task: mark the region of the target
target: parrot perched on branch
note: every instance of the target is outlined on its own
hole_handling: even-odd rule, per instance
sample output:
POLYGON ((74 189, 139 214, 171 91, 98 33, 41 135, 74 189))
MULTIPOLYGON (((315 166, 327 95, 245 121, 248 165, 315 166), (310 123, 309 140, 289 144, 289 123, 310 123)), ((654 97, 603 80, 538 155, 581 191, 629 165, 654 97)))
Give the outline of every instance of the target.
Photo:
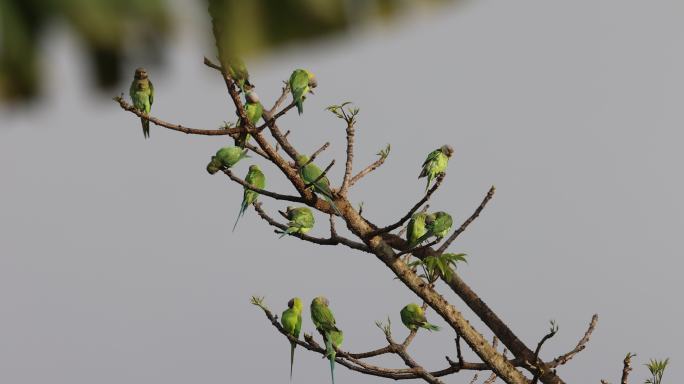
POLYGON ((414 303, 411 303, 402 308, 400 312, 401 319, 403 324, 411 331, 415 331, 419 328, 423 328, 432 331, 439 331, 440 328, 438 326, 428 323, 426 319, 425 314, 422 308, 418 305, 414 303))
POLYGON ((311 188, 316 192, 323 196, 323 197, 332 207, 336 211, 338 215, 342 216, 333 201, 333 195, 330 186, 330 182, 326 175, 322 177, 323 171, 317 166, 313 162, 309 163, 309 157, 305 155, 299 155, 296 159, 296 163, 300 171, 300 175, 305 183, 306 184, 312 184, 311 188))
MULTIPOLYGON (((282 327, 288 334, 296 339, 299 339, 302 323, 302 315, 303 303, 299 297, 295 297, 288 302, 288 308, 282 313, 281 320, 282 327)), ((297 343, 290 341, 291 346, 290 369, 290 381, 292 378, 294 354, 297 343)))
POLYGON ((317 87, 317 80, 314 74, 304 69, 296 69, 291 75, 289 81, 289 85, 294 101, 295 102, 300 116, 303 112, 303 103, 308 93, 313 93, 312 89, 317 87))
MULTIPOLYGON (((149 79, 147 71, 141 67, 135 70, 134 80, 132 82, 129 89, 129 94, 136 109, 142 112, 146 115, 149 115, 154 99, 154 88, 152 83, 149 79)), ((143 133, 145 138, 150 137, 149 125, 149 121, 143 118, 141 118, 143 133)))
POLYGON ((281 234, 280 238, 290 234, 296 233, 305 234, 309 232, 314 227, 315 221, 313 214, 310 208, 306 207, 296 207, 288 206, 286 212, 280 212, 289 220, 288 227, 285 231, 279 232, 281 234))
POLYGON ((445 173, 450 157, 453 155, 454 151, 452 147, 448 145, 445 145, 440 148, 431 152, 422 165, 422 170, 418 178, 427 177, 427 183, 425 192, 427 192, 432 181, 440 174, 445 173))
MULTIPOLYGON (((247 91, 246 96, 245 111, 248 119, 253 127, 256 127, 257 122, 261 119, 264 109, 257 94, 254 90, 249 90, 251 91, 247 91)), ((235 144, 243 149, 249 140, 251 135, 246 132, 242 132, 235 140, 235 144)))
POLYGON ((446 236, 452 227, 453 221, 452 216, 442 211, 430 214, 425 218, 426 233, 418 239, 416 244, 419 244, 431 237, 436 237, 434 238, 440 239, 446 236))
POLYGON ((418 244, 418 239, 424 235, 427 231, 425 225, 425 221, 428 215, 424 212, 420 212, 413 215, 408 223, 407 230, 406 234, 409 247, 413 247, 418 244))
MULTIPOLYGON (((245 179, 247 183, 259 189, 264 189, 266 184, 265 176, 257 165, 251 165, 245 179)), ((252 204, 257 200, 259 193, 248 188, 244 187, 243 199, 241 205, 240 210, 234 225, 233 230, 234 231, 240 219, 244 214, 248 206, 252 204)))
POLYGON ((326 356, 330 362, 332 383, 334 384, 334 368, 335 364, 336 350, 342 343, 344 339, 343 332, 336 327, 334 315, 329 308, 329 302, 327 298, 320 296, 314 299, 311 303, 310 308, 312 322, 324 339, 326 348, 326 356))
POLYGON ((233 57, 228 59, 227 68, 228 75, 233 79, 243 93, 245 92, 245 89, 250 89, 254 87, 249 80, 249 73, 246 66, 244 62, 241 58, 237 57, 233 57))
POLYGON ((212 156, 211 160, 207 166, 207 171, 212 175, 219 171, 223 167, 230 168, 239 162, 241 159, 250 157, 247 154, 247 150, 236 146, 231 146, 229 147, 224 147, 220 149, 216 152, 215 156, 212 156))

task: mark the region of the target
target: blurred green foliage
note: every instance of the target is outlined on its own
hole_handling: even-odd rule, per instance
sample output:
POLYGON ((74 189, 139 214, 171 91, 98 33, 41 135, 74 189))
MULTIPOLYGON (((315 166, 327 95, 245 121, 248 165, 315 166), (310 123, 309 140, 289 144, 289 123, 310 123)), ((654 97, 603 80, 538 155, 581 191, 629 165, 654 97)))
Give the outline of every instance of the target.
POLYGON ((171 19, 164 0, 0 0, 0 101, 18 101, 30 99, 40 93, 41 69, 48 65, 41 56, 41 38, 56 23, 65 22, 78 37, 87 53, 98 87, 111 87, 118 83, 121 78, 121 66, 124 59, 141 53, 152 56, 158 56, 161 39, 171 28, 171 19))
MULTIPOLYGON (((81 42, 100 88, 116 86, 123 76, 127 79, 130 74, 120 72, 125 61, 158 61, 164 48, 164 40, 173 25, 170 5, 167 0, 0 0, 0 102, 29 100, 39 94, 42 70, 48 65, 42 56, 41 47, 43 35, 56 23, 66 24, 81 42)), ((445 3, 450 0, 208 0, 195 2, 198 6, 207 6, 213 21, 212 25, 223 51, 232 55, 248 55, 296 41, 304 41, 346 31, 354 26, 380 19, 391 20, 402 11, 421 5, 445 3)))

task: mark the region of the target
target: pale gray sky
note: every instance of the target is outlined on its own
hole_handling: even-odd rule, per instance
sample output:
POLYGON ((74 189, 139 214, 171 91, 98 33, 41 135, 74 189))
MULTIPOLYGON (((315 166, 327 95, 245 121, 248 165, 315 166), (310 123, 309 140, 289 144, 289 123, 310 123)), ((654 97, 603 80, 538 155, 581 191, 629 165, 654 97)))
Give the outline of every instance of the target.
MULTIPOLYGON (((356 167, 365 166, 388 141, 393 145, 389 161, 353 191, 354 202, 364 201, 366 215, 377 224, 391 223, 419 198, 425 184, 415 178, 426 153, 447 142, 457 149, 446 180, 431 207, 451 212, 459 222, 470 214, 492 183, 498 192, 479 220, 451 248, 471 255, 459 273, 528 345, 535 345, 553 318, 560 324, 560 332, 541 352, 546 359, 573 347, 595 311, 601 319, 587 350, 558 371, 567 382, 618 381, 622 358, 629 351, 638 353, 632 382, 643 382, 647 358, 672 357, 665 381, 673 384, 684 371, 680 340, 684 311, 676 292, 682 292, 681 232, 684 221, 682 162, 684 86, 684 3, 677 1, 604 0, 499 2, 486 0, 410 20, 398 27, 378 27, 354 33, 349 39, 285 49, 250 64, 262 100, 271 104, 292 69, 306 66, 319 76, 318 93, 307 100, 304 116, 287 115, 281 123, 304 153, 331 139, 333 147, 320 157, 322 163, 343 155, 343 126, 323 108, 350 99, 360 107, 356 167)), ((397 335, 406 334, 397 317, 401 306, 416 299, 373 257, 340 247, 315 247, 291 238, 280 240, 250 210, 234 235, 230 232, 241 199, 241 189, 220 175, 209 176, 203 169, 212 153, 226 142, 225 138, 193 137, 152 127, 151 140, 143 140, 139 122, 103 95, 92 96, 76 43, 58 27, 45 45, 49 60, 48 96, 33 109, 0 113, 0 382, 19 384, 288 382, 288 344, 248 300, 252 294, 265 295, 268 305, 279 314, 290 297, 327 295, 346 337, 345 348, 357 352, 383 345, 383 336, 373 323, 391 314, 397 335)), ((220 79, 200 63, 211 51, 198 27, 205 21, 200 8, 183 17, 189 26, 180 30, 165 69, 149 68, 157 91, 153 113, 161 118, 211 129, 234 116, 220 79)), ((428 368, 443 368, 445 354, 454 354, 451 331, 419 335, 412 352, 428 368)), ((298 350, 295 360, 295 383, 328 382, 328 364, 318 356, 298 350)), ((338 369, 338 383, 372 383, 385 381, 338 369)), ((271 190, 292 191, 274 168, 265 167, 271 190)), ((476 325, 480 324, 456 297, 440 288, 476 325)), ((467 373, 446 380, 455 384, 471 379, 467 373)), ((285 206, 263 197, 266 210, 285 206)), ((338 184, 342 167, 334 168, 331 178, 338 184)), ((235 170, 243 174, 251 162, 243 162, 235 170)), ((304 331, 313 331, 307 314, 304 331)), ((400 366, 400 361, 382 360, 387 365, 400 366)))

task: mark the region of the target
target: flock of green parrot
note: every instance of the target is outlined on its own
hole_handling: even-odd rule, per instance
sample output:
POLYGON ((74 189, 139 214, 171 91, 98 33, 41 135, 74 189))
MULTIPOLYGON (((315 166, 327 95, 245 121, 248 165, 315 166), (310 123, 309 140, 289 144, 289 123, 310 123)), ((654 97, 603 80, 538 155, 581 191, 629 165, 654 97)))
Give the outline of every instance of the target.
MULTIPOLYGON (((337 326, 327 298, 320 296, 311 301, 310 310, 312 322, 325 341, 325 357, 330 360, 331 377, 334 384, 334 369, 337 349, 343 344, 344 334, 337 326)), ((451 216, 444 212, 421 212, 413 215, 409 222, 406 236, 410 247, 414 247, 431 238, 441 239, 449 232, 453 223, 451 216)), ((249 74, 243 61, 239 59, 229 60, 227 71, 245 97, 245 115, 253 127, 263 116, 264 109, 249 79, 249 74)), ((304 155, 300 155, 295 159, 300 175, 305 184, 329 203, 336 212, 341 215, 333 201, 334 197, 330 185, 330 181, 320 168, 304 155)), ((230 169, 243 159, 248 158, 246 146, 250 139, 249 133, 244 132, 235 138, 235 145, 221 148, 212 157, 206 168, 212 175, 224 169, 230 169)), ((154 88, 145 68, 137 68, 130 89, 130 94, 134 107, 148 116, 154 99, 154 88)), ((282 236, 308 233, 316 223, 311 208, 289 206, 282 215, 289 220, 285 229, 277 232, 282 236)), ((426 193, 437 176, 445 172, 450 158, 454 151, 450 146, 445 145, 429 153, 422 166, 419 178, 427 177, 426 193)), ((289 78, 289 87, 299 114, 303 114, 303 103, 306 97, 317 85, 316 77, 309 71, 297 68, 289 78)), ((288 301, 288 308, 282 313, 281 324, 286 333, 297 341, 301 332, 303 304, 300 298, 296 297, 288 301)), ((435 332, 440 328, 427 322, 423 308, 412 302, 401 309, 400 316, 403 324, 411 331, 417 331, 420 327, 435 332)), ((244 180, 248 184, 257 189, 264 189, 266 185, 266 177, 257 165, 251 165, 244 180)), ((237 218, 233 227, 233 232, 248 207, 257 201, 259 193, 245 186, 242 200, 237 218)), ((149 120, 141 118, 144 137, 149 138, 149 120)), ((291 379, 296 343, 291 340, 290 373, 291 379)))
MULTIPOLYGON (((226 65, 228 74, 245 96, 245 108, 246 114, 252 125, 256 124, 263 115, 263 107, 254 89, 254 85, 249 80, 249 73, 243 60, 239 58, 231 58, 226 65)), ((154 88, 145 69, 141 67, 135 70, 134 78, 129 89, 129 93, 135 108, 146 115, 149 115, 154 99, 154 88)), ((317 87, 317 81, 315 75, 306 69, 297 69, 291 74, 288 85, 299 114, 303 114, 303 102, 309 93, 313 94, 313 88, 317 87)), ((144 137, 149 138, 149 123, 147 119, 141 118, 144 137)), ((237 145, 243 147, 249 139, 249 134, 245 133, 236 140, 237 145)))
MULTIPOLYGON (((334 371, 337 350, 342 344, 344 340, 344 332, 337 327, 335 318, 329 306, 329 302, 326 297, 320 296, 313 299, 310 305, 310 316, 315 328, 322 335, 325 345, 325 357, 329 359, 332 383, 335 384, 334 371)), ((303 304, 299 297, 294 297, 288 303, 288 308, 282 312, 281 323, 283 329, 293 340, 298 340, 301 332, 303 304)), ((432 331, 439 331, 439 327, 428 322, 422 307, 414 303, 410 303, 401 309, 400 314, 402 322, 410 331, 417 331, 420 327, 432 331)), ((292 379, 294 352, 297 345, 295 341, 290 340, 290 379, 292 379)))

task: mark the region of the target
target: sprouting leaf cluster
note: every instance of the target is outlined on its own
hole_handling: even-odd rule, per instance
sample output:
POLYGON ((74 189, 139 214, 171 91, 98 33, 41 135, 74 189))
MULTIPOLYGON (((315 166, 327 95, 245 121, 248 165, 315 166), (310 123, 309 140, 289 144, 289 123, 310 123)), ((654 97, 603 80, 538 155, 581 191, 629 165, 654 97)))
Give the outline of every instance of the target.
POLYGON ((669 362, 669 358, 665 358, 667 359, 661 360, 651 359, 649 363, 645 364, 651 373, 652 377, 646 380, 644 384, 660 384, 666 368, 669 362))
POLYGON ((423 271, 423 275, 420 276, 424 278, 429 282, 433 283, 440 277, 447 279, 449 279, 457 265, 458 262, 466 262, 466 253, 445 253, 438 256, 430 256, 417 260, 413 261, 408 264, 411 268, 421 267, 423 271))
POLYGON ((354 107, 352 102, 347 101, 339 105, 330 105, 325 109, 332 113, 337 117, 346 121, 348 125, 352 125, 356 123, 356 116, 359 114, 360 110, 358 107, 354 107))

